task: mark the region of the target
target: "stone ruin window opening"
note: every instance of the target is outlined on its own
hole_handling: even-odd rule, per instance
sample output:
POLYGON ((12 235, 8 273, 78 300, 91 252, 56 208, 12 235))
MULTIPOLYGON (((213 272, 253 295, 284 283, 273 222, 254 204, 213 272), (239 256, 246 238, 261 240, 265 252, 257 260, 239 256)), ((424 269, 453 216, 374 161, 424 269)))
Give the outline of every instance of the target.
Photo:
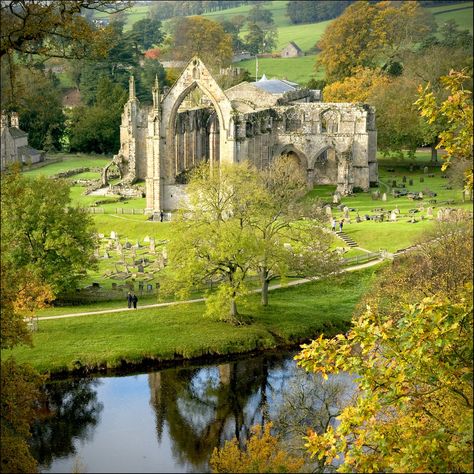
POLYGON ((297 131, 301 129, 302 123, 301 119, 297 113, 293 111, 291 111, 286 114, 285 126, 285 130, 289 132, 293 132, 297 131))
POLYGON ((321 123, 321 133, 327 133, 331 134, 338 133, 339 123, 339 118, 338 114, 331 110, 327 110, 321 114, 320 125, 321 123))
POLYGON ((220 124, 217 112, 210 98, 198 87, 194 87, 183 97, 176 113, 174 124, 174 154, 175 182, 179 183, 184 173, 202 162, 218 163, 220 159, 220 124))

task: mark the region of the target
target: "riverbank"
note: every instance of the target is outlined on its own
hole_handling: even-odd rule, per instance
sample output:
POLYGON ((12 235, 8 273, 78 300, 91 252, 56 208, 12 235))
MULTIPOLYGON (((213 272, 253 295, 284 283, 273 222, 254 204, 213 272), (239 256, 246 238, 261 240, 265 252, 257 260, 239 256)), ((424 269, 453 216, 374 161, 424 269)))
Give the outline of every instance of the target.
POLYGON ((264 308, 259 305, 259 295, 252 295, 246 306, 241 308, 241 312, 250 318, 251 324, 237 327, 204 317, 204 302, 138 310, 126 310, 116 313, 40 321, 38 329, 33 336, 33 347, 22 346, 2 353, 2 357, 14 356, 20 363, 29 363, 40 372, 57 375, 103 372, 112 369, 144 365, 157 367, 177 361, 207 358, 280 348, 293 347, 317 336, 322 332, 330 336, 348 329, 354 308, 368 289, 379 266, 297 286, 275 290, 270 295, 269 306, 264 308))

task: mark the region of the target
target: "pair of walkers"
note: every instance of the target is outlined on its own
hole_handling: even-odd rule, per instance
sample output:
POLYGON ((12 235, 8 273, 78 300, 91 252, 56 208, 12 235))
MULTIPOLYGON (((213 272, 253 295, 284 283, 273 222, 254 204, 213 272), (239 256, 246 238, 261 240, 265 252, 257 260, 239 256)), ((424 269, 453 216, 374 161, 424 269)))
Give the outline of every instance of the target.
MULTIPOLYGON (((331 222, 332 230, 334 232, 336 231, 336 227, 337 223, 336 219, 333 218, 331 222)), ((340 223, 339 221, 339 230, 341 233, 343 229, 344 219, 341 219, 340 223)))
POLYGON ((138 298, 134 293, 128 292, 127 299, 128 304, 128 308, 132 308, 137 309, 137 306, 138 298))

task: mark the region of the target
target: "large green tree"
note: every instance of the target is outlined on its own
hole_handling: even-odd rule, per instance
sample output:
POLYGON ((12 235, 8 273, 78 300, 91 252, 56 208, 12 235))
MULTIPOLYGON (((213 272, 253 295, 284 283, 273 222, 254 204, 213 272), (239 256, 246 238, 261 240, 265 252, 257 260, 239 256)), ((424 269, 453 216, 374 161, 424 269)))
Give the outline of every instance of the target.
POLYGON ((92 219, 83 209, 71 206, 68 182, 40 177, 32 179, 14 172, 2 175, 1 196, 1 234, 2 244, 8 242, 8 246, 2 246, 2 258, 4 263, 11 266, 15 272, 31 272, 40 282, 50 285, 54 294, 75 288, 87 269, 94 267, 95 261, 93 254, 95 244, 92 219))

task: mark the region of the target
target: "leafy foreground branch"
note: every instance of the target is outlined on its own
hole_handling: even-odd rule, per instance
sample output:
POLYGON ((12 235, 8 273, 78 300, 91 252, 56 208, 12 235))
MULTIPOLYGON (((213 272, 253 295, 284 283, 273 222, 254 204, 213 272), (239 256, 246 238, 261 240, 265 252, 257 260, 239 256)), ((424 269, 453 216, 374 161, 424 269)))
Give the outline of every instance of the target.
POLYGON ((337 427, 331 426, 322 434, 311 433, 306 437, 307 449, 327 466, 334 466, 338 459, 344 459, 338 470, 343 472, 469 472, 472 468, 473 397, 472 376, 473 337, 472 296, 472 228, 469 222, 453 224, 449 232, 440 228, 440 240, 430 245, 425 245, 418 254, 410 257, 381 277, 380 281, 390 281, 390 290, 379 284, 378 293, 368 300, 371 304, 356 321, 348 334, 329 339, 320 338, 305 346, 296 359, 306 370, 321 373, 324 377, 344 371, 357 374, 358 394, 357 400, 343 410, 337 427), (455 263, 468 261, 467 265, 455 263))

